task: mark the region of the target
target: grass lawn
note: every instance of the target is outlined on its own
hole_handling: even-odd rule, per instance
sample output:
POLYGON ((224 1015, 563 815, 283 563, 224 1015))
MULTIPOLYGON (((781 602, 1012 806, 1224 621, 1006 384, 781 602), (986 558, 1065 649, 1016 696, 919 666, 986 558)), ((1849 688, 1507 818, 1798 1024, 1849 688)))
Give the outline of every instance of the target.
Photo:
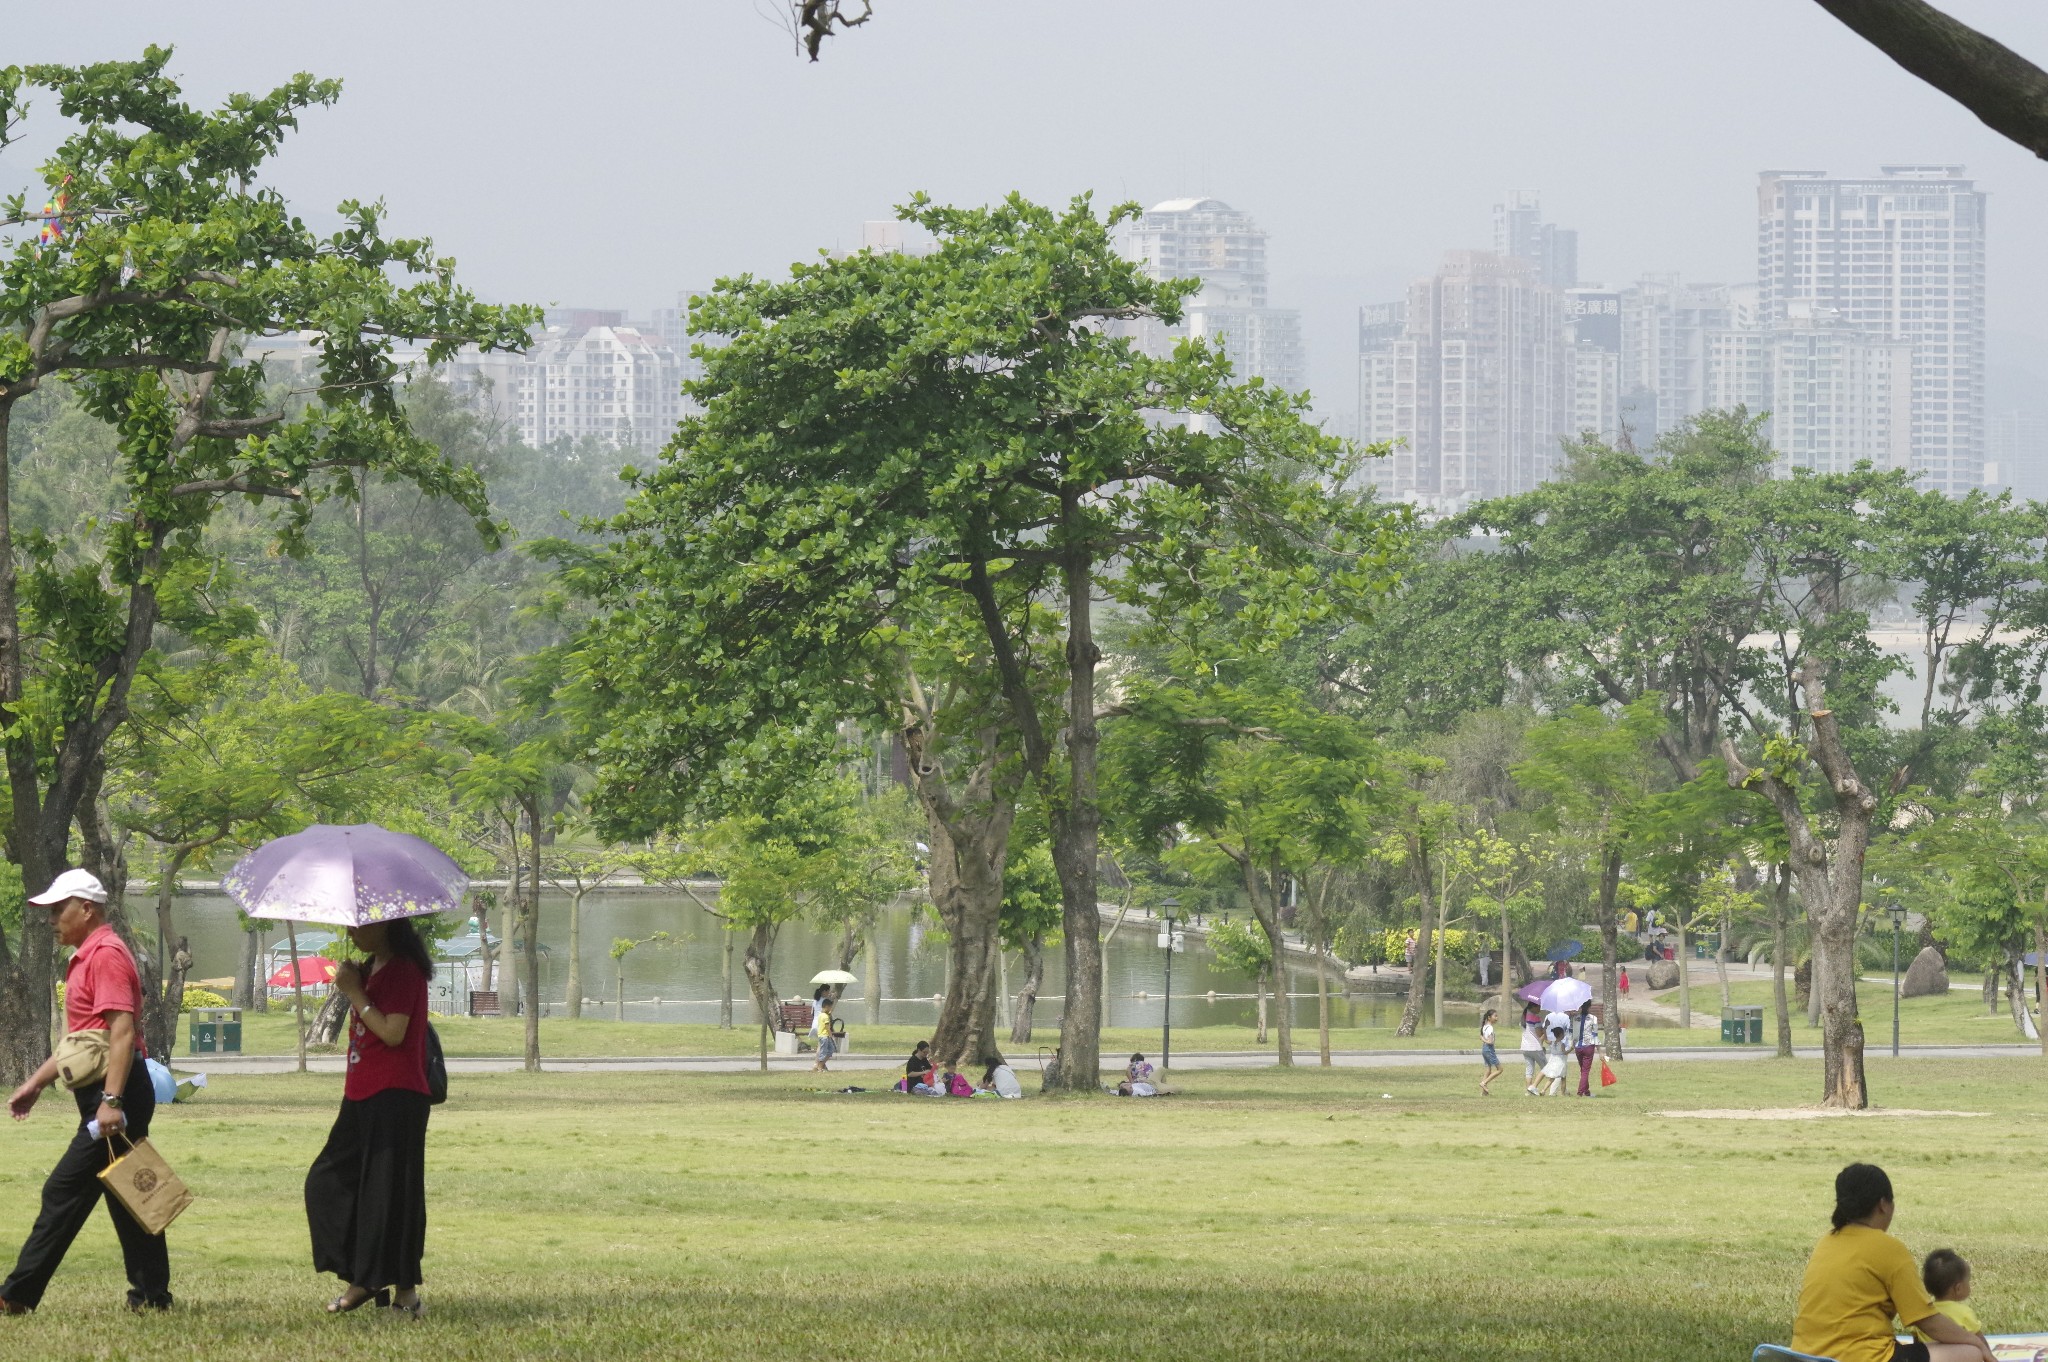
MULTIPOLYGON (((1187 1072, 1174 1099, 971 1102, 812 1093, 808 1074, 463 1076, 431 1133, 427 1321, 318 1314, 333 1285, 310 1274, 298 1188, 338 1101, 337 1077, 232 1077, 161 1119, 157 1143, 203 1198, 172 1230, 178 1310, 163 1319, 119 1315, 119 1257, 103 1213, 88 1227, 37 1316, 0 1320, 0 1356, 274 1362, 278 1359, 797 1359, 1182 1362, 1201 1358, 1572 1359, 1738 1362, 1760 1338, 1784 1340, 1803 1259, 1826 1222, 1833 1172, 1855 1158, 1886 1165, 1902 1198, 1896 1230, 1916 1252, 1953 1244, 1976 1264, 1978 1311, 1998 1329, 2048 1325, 2048 1251, 2036 1224, 2048 1177, 2038 1152, 2045 1075, 2038 1060, 1871 1061, 1871 1084, 1883 1105, 1985 1112, 1984 1116, 1778 1122, 1681 1120, 1655 1114, 1666 1109, 1809 1103, 1820 1081, 1815 1061, 1642 1066, 1602 1101, 1530 1101, 1512 1087, 1482 1102, 1467 1070, 1187 1072)), ((26 1233, 41 1176, 68 1135, 67 1106, 51 1098, 30 1123, 0 1129, 0 1253, 26 1233)))

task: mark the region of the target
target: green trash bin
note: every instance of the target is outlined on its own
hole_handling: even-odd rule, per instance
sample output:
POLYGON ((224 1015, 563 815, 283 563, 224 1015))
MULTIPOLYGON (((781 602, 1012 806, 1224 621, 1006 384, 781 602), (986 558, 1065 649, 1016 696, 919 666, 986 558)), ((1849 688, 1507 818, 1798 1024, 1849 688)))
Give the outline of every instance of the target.
POLYGON ((1739 1014, 1739 1022, 1744 1033, 1743 1042, 1748 1044, 1759 1045, 1763 1043, 1763 1007, 1758 1005, 1736 1007, 1729 1010, 1739 1014))
POLYGON ((188 1050, 191 1054, 241 1053, 242 1045, 242 1016, 240 1008, 194 1008, 190 1014, 188 1050))
POLYGON ((1723 1008, 1721 1015, 1721 1042, 1731 1044, 1744 1044, 1742 1024, 1734 1008, 1723 1008))

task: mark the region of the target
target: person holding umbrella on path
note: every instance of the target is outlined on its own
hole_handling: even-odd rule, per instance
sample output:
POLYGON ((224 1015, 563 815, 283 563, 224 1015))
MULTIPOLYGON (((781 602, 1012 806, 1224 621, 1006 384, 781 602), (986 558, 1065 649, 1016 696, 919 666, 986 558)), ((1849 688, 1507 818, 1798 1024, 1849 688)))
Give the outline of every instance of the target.
POLYGON ((260 847, 233 868, 222 885, 250 916, 339 924, 368 961, 342 963, 333 983, 350 1004, 348 1060, 342 1105, 325 1145, 306 1174, 304 1193, 315 1270, 339 1275, 346 1287, 325 1306, 330 1313, 350 1312, 372 1301, 416 1318, 425 1312, 419 1293, 427 1216, 423 1165, 432 1089, 428 1080, 428 985, 435 967, 412 917, 458 909, 468 888, 465 874, 431 843, 374 826, 316 826, 260 847))
MULTIPOLYGON (((108 894, 98 878, 81 868, 65 871, 28 903, 47 909, 57 940, 75 949, 65 976, 66 1042, 11 1095, 8 1108, 15 1120, 27 1120, 43 1089, 59 1079, 61 1069, 80 1064, 92 1077, 81 1084, 72 1079, 80 1127, 44 1184, 40 1212, 11 1274, 0 1285, 0 1314, 19 1315, 35 1310, 64 1255, 105 1191, 97 1174, 111 1163, 111 1135, 140 1140, 148 1136, 156 1099, 137 1036, 136 1017, 142 993, 134 958, 104 917, 108 894), (83 1062, 75 1056, 96 1049, 103 1036, 105 1054, 83 1062)), ((168 1310, 172 1304, 167 1240, 148 1231, 116 1199, 107 1198, 129 1282, 127 1304, 130 1311, 168 1310)))

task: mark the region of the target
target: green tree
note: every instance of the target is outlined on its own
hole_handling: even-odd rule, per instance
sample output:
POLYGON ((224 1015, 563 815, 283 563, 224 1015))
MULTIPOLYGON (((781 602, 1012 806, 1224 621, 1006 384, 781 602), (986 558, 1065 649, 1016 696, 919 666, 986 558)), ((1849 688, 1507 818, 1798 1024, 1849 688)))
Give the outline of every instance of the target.
MULTIPOLYGON (((386 238, 378 206, 342 204, 343 227, 323 239, 308 229, 259 175, 303 110, 334 102, 340 87, 301 74, 264 96, 235 96, 211 114, 191 106, 165 71, 171 53, 151 47, 140 61, 0 69, 0 146, 18 141, 32 91, 45 90, 65 128, 40 173, 55 211, 34 214, 18 193, 0 211, 15 235, 0 259, 0 715, 9 779, 6 848, 27 882, 45 884, 63 864, 71 829, 104 779, 107 747, 130 712, 133 686, 164 622, 167 585, 201 552, 205 529, 226 497, 278 499, 284 542, 298 543, 314 501, 354 495, 366 477, 394 474, 486 516, 480 485, 412 434, 392 391, 394 341, 423 340, 437 357, 473 342, 488 348, 524 346, 532 310, 478 306, 426 241, 386 238), (48 382, 69 381, 90 414, 118 430, 120 500, 91 561, 61 562, 45 542, 15 534, 7 445, 17 404, 48 382), (307 335, 315 353, 311 391, 283 395, 238 348, 242 337, 307 335)), ((52 943, 48 930, 26 925, 19 958, 0 940, 0 1077, 19 1077, 47 1049, 52 943)))
POLYGON ((1302 399, 1233 378, 1221 353, 1192 342, 1167 360, 1146 357, 1104 323, 1177 318, 1191 282, 1156 282, 1117 251, 1113 231, 1130 207, 1098 217, 1085 197, 1058 213, 1014 197, 992 208, 952 210, 917 200, 902 213, 938 238, 929 256, 862 254, 795 268, 787 281, 727 280, 693 310, 693 324, 728 341, 699 351, 706 371, 690 393, 700 403, 618 524, 618 544, 576 577, 607 613, 580 641, 578 674, 596 709, 629 710, 596 745, 612 780, 701 782, 767 722, 801 729, 842 717, 831 696, 845 676, 867 674, 878 634, 943 598, 979 624, 1026 778, 1043 803, 1062 889, 1066 990, 1057 1085, 1096 1091, 1101 970, 1096 878, 1100 836, 1097 597, 1108 594, 1140 610, 1235 623, 1245 638, 1280 639, 1337 593, 1382 581, 1393 527, 1385 510, 1327 488, 1342 485, 1348 451, 1308 422, 1302 399), (1056 612, 1066 638, 1051 666, 1033 652, 1041 627, 1028 602, 1056 612))
MULTIPOLYGON (((1105 754, 1121 816, 1158 843, 1179 843, 1187 860, 1221 857, 1234 868, 1276 963, 1286 951, 1281 914, 1294 880, 1320 867, 1355 865, 1369 856, 1377 830, 1373 824, 1382 760, 1377 746, 1356 719, 1310 708, 1284 689, 1258 691, 1219 684, 1199 687, 1132 684, 1105 754)), ((1293 1064, 1291 1009, 1282 989, 1275 1054, 1282 1066, 1293 1064)))
MULTIPOLYGON (((146 677, 132 718, 116 738, 105 796, 115 827, 147 838, 156 851, 155 951, 138 951, 145 996, 140 1022, 151 1054, 168 1055, 175 1045, 187 956, 173 918, 179 876, 193 859, 296 831, 315 821, 366 821, 406 800, 439 760, 427 718, 370 704, 350 695, 312 692, 290 667, 259 646, 244 643, 198 666, 153 669, 146 677)), ((255 968, 258 924, 248 922, 237 992, 255 968)))
MULTIPOLYGON (((1603 1005, 1607 1017, 1619 1018, 1617 894, 1624 869, 1643 846, 1647 808, 1659 784, 1652 751, 1666 724, 1662 697, 1652 692, 1611 716, 1592 706, 1577 706, 1532 729, 1528 737, 1529 757, 1515 767, 1515 779, 1546 797, 1545 813, 1557 831, 1589 848, 1598 866, 1598 898, 1593 906, 1602 941, 1603 1005)), ((1619 1055, 1619 1026, 1609 1026, 1605 1033, 1608 1054, 1619 1055)))

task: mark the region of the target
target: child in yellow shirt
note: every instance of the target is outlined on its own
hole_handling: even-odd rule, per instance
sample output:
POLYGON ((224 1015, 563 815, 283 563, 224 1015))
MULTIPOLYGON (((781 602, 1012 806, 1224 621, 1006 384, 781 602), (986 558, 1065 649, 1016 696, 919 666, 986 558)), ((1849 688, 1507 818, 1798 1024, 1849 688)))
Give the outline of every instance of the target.
MULTIPOLYGON (((1988 1349, 1981 1322, 1967 1302, 1972 1292, 1972 1273, 1969 1263, 1951 1249, 1937 1249, 1929 1253, 1923 1263, 1922 1280, 1929 1295, 1933 1298, 1935 1310, 1976 1335, 1978 1341, 1988 1349)), ((1911 1332, 1923 1343, 1935 1341, 1915 1327, 1911 1332)))

